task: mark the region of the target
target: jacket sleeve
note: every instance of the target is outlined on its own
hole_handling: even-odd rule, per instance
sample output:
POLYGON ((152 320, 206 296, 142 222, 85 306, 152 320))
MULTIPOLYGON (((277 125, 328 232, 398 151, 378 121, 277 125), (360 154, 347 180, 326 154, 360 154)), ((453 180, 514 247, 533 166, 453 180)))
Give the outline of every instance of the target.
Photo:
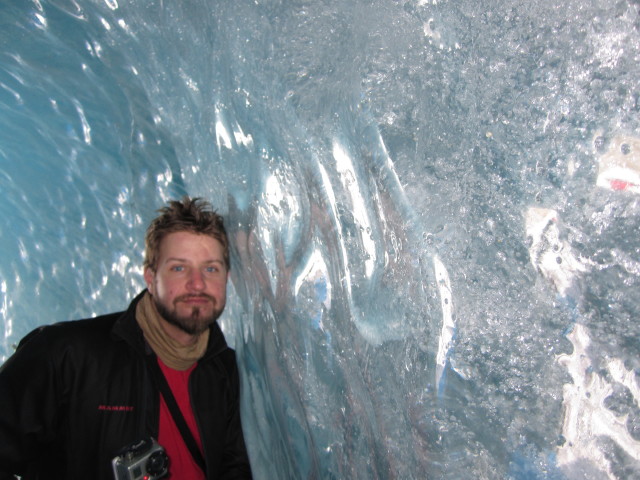
POLYGON ((55 368, 50 356, 45 334, 35 331, 23 340, 18 350, 0 367, 0 480, 14 479, 14 474, 25 476, 34 465, 44 460, 42 455, 54 451, 52 447, 56 438, 56 428, 59 399, 55 368))
POLYGON ((226 480, 252 480, 252 474, 243 434, 240 412, 239 377, 234 355, 232 360, 229 364, 231 389, 228 408, 229 415, 228 418, 221 479, 226 480))

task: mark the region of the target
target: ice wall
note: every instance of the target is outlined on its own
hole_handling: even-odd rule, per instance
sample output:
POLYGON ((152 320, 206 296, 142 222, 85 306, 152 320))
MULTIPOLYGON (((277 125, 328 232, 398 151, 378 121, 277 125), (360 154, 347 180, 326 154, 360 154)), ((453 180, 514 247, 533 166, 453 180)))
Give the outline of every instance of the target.
POLYGON ((186 192, 208 198, 226 215, 233 248, 233 285, 223 327, 237 350, 243 378, 243 418, 256 478, 389 479, 619 479, 640 477, 639 343, 640 217, 640 23, 636 1, 407 0, 233 1, 6 0, 0 4, 0 277, 1 359, 11 354, 13 344, 36 325, 118 310, 140 289, 143 229, 163 202, 186 192))

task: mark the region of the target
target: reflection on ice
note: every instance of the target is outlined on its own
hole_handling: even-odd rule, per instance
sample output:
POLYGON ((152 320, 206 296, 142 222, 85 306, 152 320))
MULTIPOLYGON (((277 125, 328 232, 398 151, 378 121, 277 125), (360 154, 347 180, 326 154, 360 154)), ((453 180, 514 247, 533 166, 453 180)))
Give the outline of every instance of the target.
MULTIPOLYGON (((350 201, 350 208, 353 214, 355 223, 364 253, 365 274, 367 278, 371 278, 376 261, 376 249, 372 234, 372 226, 368 216, 369 206, 361 190, 361 186, 358 180, 361 176, 356 170, 348 153, 342 145, 336 141, 333 145, 333 156, 336 162, 336 168, 345 191, 349 193, 350 201)), ((348 258, 345 263, 350 263, 348 258)))
POLYGON ((302 271, 298 276, 295 282, 294 293, 297 298, 303 283, 308 282, 315 286, 318 294, 318 298, 322 304, 327 310, 331 308, 331 285, 328 281, 328 270, 320 252, 316 249, 312 253, 302 271))
POLYGON ((438 341, 438 348, 436 356, 436 375, 435 384, 438 391, 442 389, 441 383, 444 371, 447 364, 449 354, 453 344, 453 339, 455 331, 455 326, 453 318, 453 302, 451 285, 448 273, 444 265, 441 261, 438 256, 434 256, 433 262, 437 287, 440 295, 442 314, 442 325, 440 335, 438 341))

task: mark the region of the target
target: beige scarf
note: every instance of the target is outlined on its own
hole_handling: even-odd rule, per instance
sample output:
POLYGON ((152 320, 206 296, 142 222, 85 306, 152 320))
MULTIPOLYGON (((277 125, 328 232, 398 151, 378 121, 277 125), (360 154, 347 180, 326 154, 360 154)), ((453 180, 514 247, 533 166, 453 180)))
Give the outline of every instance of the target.
POLYGON ((152 349, 165 365, 176 370, 184 371, 188 369, 203 356, 207 347, 209 335, 209 330, 207 330, 198 337, 196 342, 192 345, 187 346, 183 345, 172 338, 167 334, 161 321, 161 317, 149 292, 146 293, 136 306, 136 319, 143 332, 145 338, 152 349))

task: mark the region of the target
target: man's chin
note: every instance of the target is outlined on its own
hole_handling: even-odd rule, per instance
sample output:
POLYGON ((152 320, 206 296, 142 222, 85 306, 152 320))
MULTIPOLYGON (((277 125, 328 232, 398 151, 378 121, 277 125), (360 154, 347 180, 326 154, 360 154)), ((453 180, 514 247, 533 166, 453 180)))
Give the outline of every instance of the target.
POLYGON ((198 335, 206 331, 215 321, 215 317, 192 319, 194 318, 182 318, 173 316, 169 316, 169 318, 164 317, 166 321, 189 335, 198 335))
POLYGON ((203 312, 203 308, 198 308, 192 307, 181 309, 176 306, 175 310, 170 310, 160 303, 156 303, 158 311, 163 318, 170 324, 176 327, 182 331, 190 335, 198 335, 208 330, 211 325, 216 322, 222 312, 214 309, 203 312))

